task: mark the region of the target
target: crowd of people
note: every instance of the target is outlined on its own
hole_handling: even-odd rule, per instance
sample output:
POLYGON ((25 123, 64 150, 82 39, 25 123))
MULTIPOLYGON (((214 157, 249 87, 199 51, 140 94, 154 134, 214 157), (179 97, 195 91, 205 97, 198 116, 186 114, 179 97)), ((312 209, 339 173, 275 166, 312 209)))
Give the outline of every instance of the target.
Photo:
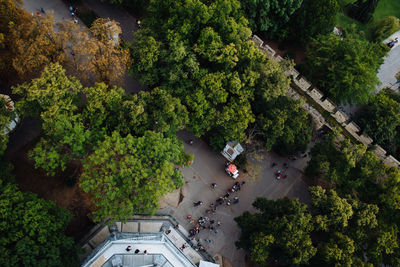
MULTIPOLYGON (((191 215, 187 215, 187 221, 194 226, 190 229, 188 238, 192 241, 193 247, 196 251, 206 251, 202 243, 202 239, 198 236, 201 231, 206 232, 210 235, 216 235, 220 232, 218 228, 222 225, 221 221, 211 218, 216 212, 218 208, 227 207, 233 204, 239 203, 239 196, 233 196, 234 193, 240 191, 244 185, 245 181, 240 182, 242 183, 236 182, 231 187, 227 189, 225 195, 218 197, 215 202, 209 203, 209 208, 205 210, 205 214, 197 219, 193 219, 191 215)), ((204 202, 200 200, 193 203, 194 207, 203 206, 204 202)), ((217 189, 217 184, 212 182, 211 187, 213 189, 217 189)), ((213 241, 209 238, 203 240, 208 243, 213 241)), ((179 248, 182 250, 187 246, 179 248)))

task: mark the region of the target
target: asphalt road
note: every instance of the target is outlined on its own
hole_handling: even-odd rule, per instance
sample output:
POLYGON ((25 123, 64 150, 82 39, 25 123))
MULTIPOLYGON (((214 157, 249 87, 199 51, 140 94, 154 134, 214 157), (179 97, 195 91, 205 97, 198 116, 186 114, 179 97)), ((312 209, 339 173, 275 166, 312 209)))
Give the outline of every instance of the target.
MULTIPOLYGON (((391 49, 388 54, 385 58, 384 64, 382 64, 380 68, 378 73, 378 77, 381 82, 377 89, 379 90, 386 87, 390 87, 394 89, 398 88, 399 84, 396 84, 396 80, 395 76, 400 70, 400 43, 397 43, 396 46, 391 49)), ((400 31, 398 31, 382 42, 385 44, 397 37, 400 39, 400 31)))

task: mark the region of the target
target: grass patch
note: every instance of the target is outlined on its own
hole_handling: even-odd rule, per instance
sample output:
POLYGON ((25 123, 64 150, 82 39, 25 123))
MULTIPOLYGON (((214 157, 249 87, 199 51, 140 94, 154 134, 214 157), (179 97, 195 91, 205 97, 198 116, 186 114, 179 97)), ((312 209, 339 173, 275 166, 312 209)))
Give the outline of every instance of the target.
POLYGON ((389 16, 393 16, 400 17, 400 1, 398 0, 380 0, 376 9, 373 16, 373 20, 374 22, 385 17, 389 16))
POLYGON ((353 31, 352 30, 353 25, 355 25, 355 29, 358 34, 364 35, 367 40, 371 41, 372 35, 371 30, 370 23, 366 24, 363 24, 358 21, 353 19, 349 17, 343 13, 338 13, 337 20, 337 26, 338 26, 345 32, 353 31))

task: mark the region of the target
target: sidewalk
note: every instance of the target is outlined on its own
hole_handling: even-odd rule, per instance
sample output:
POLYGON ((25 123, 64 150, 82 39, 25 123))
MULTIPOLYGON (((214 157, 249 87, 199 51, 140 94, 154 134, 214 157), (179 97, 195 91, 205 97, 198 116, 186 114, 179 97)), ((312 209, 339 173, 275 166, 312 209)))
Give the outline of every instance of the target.
MULTIPOLYGON (((396 80, 395 76, 400 70, 400 40, 388 53, 387 57, 385 57, 384 62, 381 66, 378 72, 378 77, 382 84, 377 87, 377 91, 378 91, 386 87, 390 87, 393 89, 397 89, 399 84, 396 84, 396 80)), ((394 40, 396 37, 400 39, 400 31, 393 34, 385 40, 383 42, 385 45, 392 40, 394 40)))

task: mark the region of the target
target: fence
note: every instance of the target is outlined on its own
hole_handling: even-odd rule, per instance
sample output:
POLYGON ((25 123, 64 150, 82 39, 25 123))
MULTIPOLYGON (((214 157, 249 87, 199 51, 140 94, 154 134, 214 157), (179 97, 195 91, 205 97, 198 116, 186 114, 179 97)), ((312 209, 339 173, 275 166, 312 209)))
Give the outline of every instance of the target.
MULTIPOLYGON (((309 82, 294 68, 293 68, 285 72, 286 75, 292 79, 292 87, 296 87, 296 89, 290 88, 288 90, 287 95, 295 99, 305 98, 305 95, 312 99, 313 105, 308 102, 312 101, 305 101, 303 107, 311 116, 318 129, 324 125, 325 125, 331 128, 333 127, 325 117, 323 113, 327 113, 351 136, 356 140, 368 147, 373 147, 372 152, 384 163, 389 166, 398 168, 400 167, 400 163, 397 159, 390 155, 388 155, 384 149, 378 145, 373 144, 373 139, 366 135, 361 133, 361 129, 355 122, 351 120, 347 114, 342 111, 320 91, 309 82)), ((282 60, 282 59, 271 47, 266 44, 257 36, 253 34, 252 40, 258 48, 270 58, 278 62, 282 60)))

